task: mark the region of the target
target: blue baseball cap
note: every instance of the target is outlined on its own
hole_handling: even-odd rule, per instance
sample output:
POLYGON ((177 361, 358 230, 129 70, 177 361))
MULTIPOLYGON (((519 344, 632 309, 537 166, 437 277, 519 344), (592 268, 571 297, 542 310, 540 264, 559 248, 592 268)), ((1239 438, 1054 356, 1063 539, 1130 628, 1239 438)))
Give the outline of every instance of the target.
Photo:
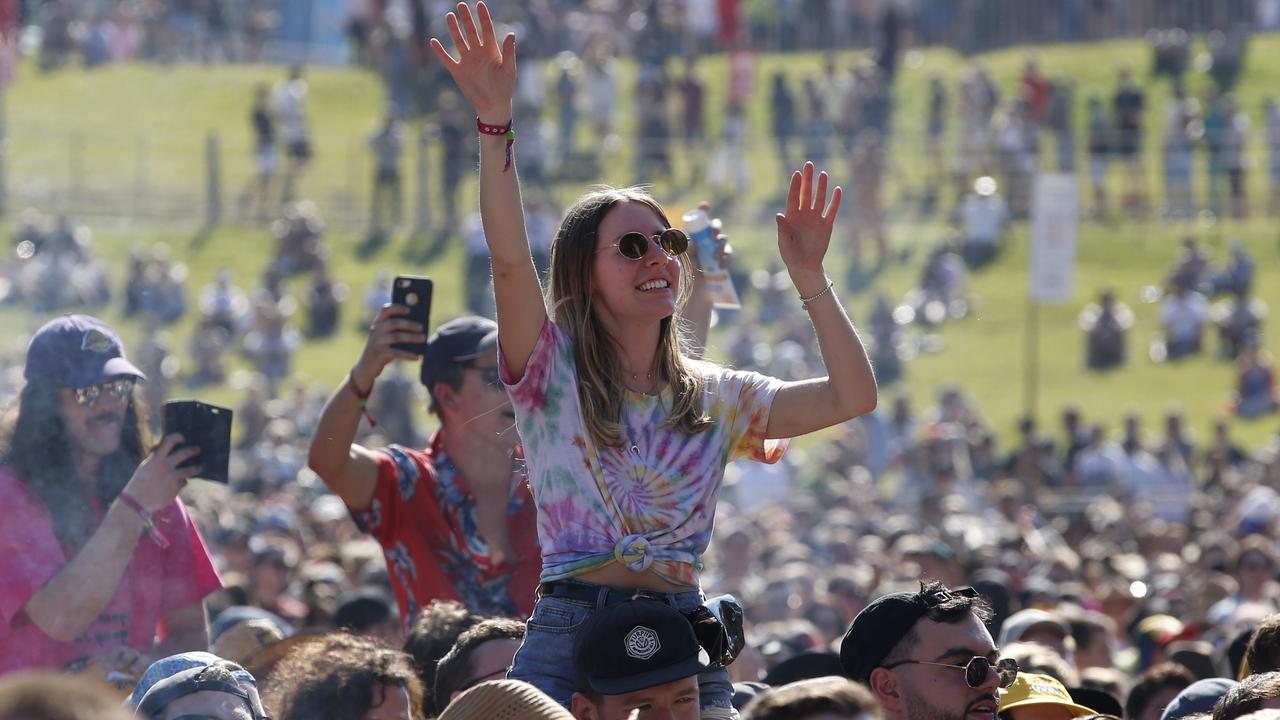
POLYGON ((79 388, 97 385, 109 378, 121 376, 132 376, 145 381, 147 377, 126 358, 120 338, 108 325, 96 318, 86 315, 65 315, 48 322, 35 332, 28 347, 24 376, 28 381, 38 378, 48 378, 65 387, 79 388))
POLYGON ((440 325, 427 341, 420 372, 420 380, 429 390, 445 375, 451 365, 476 359, 480 354, 498 345, 498 327, 496 322, 479 316, 463 316, 440 325))

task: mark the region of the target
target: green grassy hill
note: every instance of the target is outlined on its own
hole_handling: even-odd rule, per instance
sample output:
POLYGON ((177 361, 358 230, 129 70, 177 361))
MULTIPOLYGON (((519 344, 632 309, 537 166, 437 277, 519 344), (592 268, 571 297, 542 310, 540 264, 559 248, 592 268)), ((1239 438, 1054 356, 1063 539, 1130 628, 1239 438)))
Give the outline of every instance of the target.
MULTIPOLYGON (((205 137, 215 131, 222 147, 223 182, 231 199, 250 174, 248 111, 255 83, 275 81, 283 71, 277 67, 125 66, 42 75, 29 68, 7 94, 7 182, 25 193, 89 192, 136 188, 138 193, 161 190, 189 200, 190 220, 132 223, 91 221, 98 253, 109 260, 119 289, 130 248, 162 241, 190 268, 189 296, 210 281, 219 267, 234 267, 242 288, 254 283, 272 248, 267 227, 230 221, 198 240, 205 137)), ((1161 283, 1185 234, 1196 234, 1221 258, 1229 238, 1241 237, 1258 262, 1258 293, 1274 311, 1280 310, 1280 236, 1271 220, 1258 217, 1244 222, 1176 223, 1119 219, 1081 223, 1074 301, 1040 309, 1040 419, 1052 428, 1063 403, 1073 403, 1114 430, 1123 411, 1140 411, 1151 430, 1170 403, 1188 410, 1200 438, 1221 413, 1232 384, 1233 367, 1208 356, 1175 365, 1154 365, 1145 358, 1146 345, 1158 332, 1157 307, 1140 301, 1140 287, 1161 283), (1130 366, 1103 376, 1083 373, 1083 341, 1074 317, 1105 286, 1115 286, 1138 316, 1130 337, 1130 366)), ((883 398, 905 392, 923 409, 944 385, 965 388, 1002 437, 1009 437, 1023 404, 1026 297, 1026 227, 1017 226, 1011 251, 970 280, 975 312, 940 329, 942 350, 910 361, 903 381, 886 389, 883 398)), ((318 153, 300 188, 325 213, 346 217, 367 198, 370 163, 364 140, 381 111, 381 89, 375 77, 358 70, 310 70, 310 112, 318 153)), ((404 259, 416 255, 403 232, 372 258, 357 258, 358 233, 327 232, 336 275, 351 288, 340 337, 308 345, 297 357, 296 378, 328 385, 339 383, 364 341, 355 328, 361 292, 379 269, 430 274, 437 280, 435 319, 447 318, 462 311, 460 240, 426 264, 404 259)), ((779 69, 797 78, 821 68, 818 54, 760 57, 748 148, 754 185, 722 213, 743 268, 761 267, 776 254, 770 220, 788 172, 778 166, 767 133, 767 78, 779 69)), ((1008 50, 976 58, 990 69, 1005 96, 1011 95, 1025 59, 1033 55, 1047 74, 1075 81, 1079 106, 1091 91, 1109 97, 1117 68, 1129 64, 1142 76, 1149 62, 1145 46, 1137 41, 1008 50)), ((908 56, 897 83, 890 200, 919 185, 925 169, 922 138, 928 76, 940 73, 952 91, 968 60, 943 49, 908 56)), ((874 290, 898 299, 916 282, 926 250, 948 233, 944 222, 897 212, 892 223, 892 244, 911 253, 906 264, 895 264, 874 279, 869 291, 841 293, 856 322, 866 319, 874 290)), ((1266 162, 1257 127, 1262 100, 1280 81, 1280 37, 1260 36, 1252 43, 1238 98, 1255 122, 1251 152, 1256 163, 1266 162)), ((9 338, 2 352, 21 357, 23 336, 43 320, 15 306, 0 307, 0 337, 9 338)), ((701 67, 711 91, 713 138, 723 100, 724 59, 711 57, 701 67)), ((625 147, 607 157, 601 182, 632 183, 631 151, 625 147)), ((676 211, 711 195, 709 188, 655 188, 676 211)), ((1169 84, 1165 81, 1148 86, 1148 129, 1159 129, 1169 84)), ((1254 446, 1276 429, 1272 419, 1237 425, 1239 438, 1254 446)), ((845 277, 844 228, 839 228, 828 269, 838 278, 845 277)), ((186 363, 191 316, 171 330, 171 345, 186 363)), ((1248 178, 1254 208, 1264 199, 1265 179, 1257 166, 1248 178)), ((573 184, 553 187, 556 198, 567 203, 583 187, 573 184)), ((201 394, 234 403, 238 392, 227 386, 201 394)), ((622 102, 623 137, 631 137, 629 99, 622 102)), ((1160 173, 1151 150, 1148 176, 1156 191, 1160 173)), ((141 328, 124 322, 125 342, 136 341, 141 328)), ((468 210, 475 203, 471 182, 460 193, 468 210)), ((1189 88, 1198 95, 1207 80, 1193 74, 1189 88)), ((1267 346, 1275 352, 1275 317, 1271 317, 1267 346)), ((848 173, 842 161, 831 169, 837 183, 848 173)), ((119 322, 120 303, 104 315, 119 322)), ((848 53, 838 59, 842 68, 856 60, 848 53)), ((1150 150, 1158 144, 1157 132, 1148 132, 1150 150)), ((52 193, 47 212, 61 209, 52 193)))

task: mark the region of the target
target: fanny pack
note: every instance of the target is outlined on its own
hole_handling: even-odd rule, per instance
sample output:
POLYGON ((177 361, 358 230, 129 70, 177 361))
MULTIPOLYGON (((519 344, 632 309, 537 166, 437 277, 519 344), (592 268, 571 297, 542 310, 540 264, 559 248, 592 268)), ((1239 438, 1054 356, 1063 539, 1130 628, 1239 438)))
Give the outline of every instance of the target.
POLYGON ((684 614, 694 629, 697 640, 710 658, 710 667, 725 668, 734 661, 745 645, 744 616, 742 607, 733 595, 726 594, 707 599, 701 606, 684 614))

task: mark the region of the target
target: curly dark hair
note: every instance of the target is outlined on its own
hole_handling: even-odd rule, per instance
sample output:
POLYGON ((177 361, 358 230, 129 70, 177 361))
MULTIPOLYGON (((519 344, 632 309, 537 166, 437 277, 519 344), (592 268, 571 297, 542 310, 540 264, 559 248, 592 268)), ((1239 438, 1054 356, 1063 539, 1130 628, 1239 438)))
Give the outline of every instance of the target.
POLYGON ((423 717, 423 689, 409 656, 403 652, 386 647, 369 638, 342 633, 333 633, 316 642, 301 646, 279 663, 271 675, 271 686, 264 692, 266 705, 276 720, 347 720, 360 717, 370 710, 383 704, 386 687, 404 687, 409 695, 412 713, 415 718, 423 717))
MULTIPOLYGON (((7 419, 0 444, 3 462, 18 471, 19 478, 44 505, 50 516, 56 536, 66 550, 78 550, 96 525, 91 501, 76 478, 76 471, 69 452, 71 441, 63 424, 57 396, 58 385, 42 375, 29 380, 20 394, 17 412, 7 419)), ((97 478, 92 479, 97 501, 104 508, 116 499, 154 442, 148 424, 148 410, 141 387, 135 385, 127 408, 119 448, 101 463, 97 478)))
POLYGON ((432 600, 415 618, 403 648, 411 657, 430 707, 432 691, 435 685, 439 661, 448 653, 462 633, 483 620, 484 616, 474 614, 461 603, 451 600, 432 600))

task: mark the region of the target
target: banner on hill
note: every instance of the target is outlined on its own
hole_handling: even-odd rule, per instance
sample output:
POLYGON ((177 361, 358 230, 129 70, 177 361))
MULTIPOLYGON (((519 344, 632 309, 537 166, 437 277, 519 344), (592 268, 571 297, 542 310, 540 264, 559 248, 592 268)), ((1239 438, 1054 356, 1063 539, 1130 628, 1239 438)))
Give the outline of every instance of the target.
POLYGON ((1074 174, 1044 173, 1037 177, 1034 186, 1031 215, 1029 292, 1031 300, 1042 303, 1060 303, 1070 301, 1073 296, 1078 210, 1077 182, 1074 174))

